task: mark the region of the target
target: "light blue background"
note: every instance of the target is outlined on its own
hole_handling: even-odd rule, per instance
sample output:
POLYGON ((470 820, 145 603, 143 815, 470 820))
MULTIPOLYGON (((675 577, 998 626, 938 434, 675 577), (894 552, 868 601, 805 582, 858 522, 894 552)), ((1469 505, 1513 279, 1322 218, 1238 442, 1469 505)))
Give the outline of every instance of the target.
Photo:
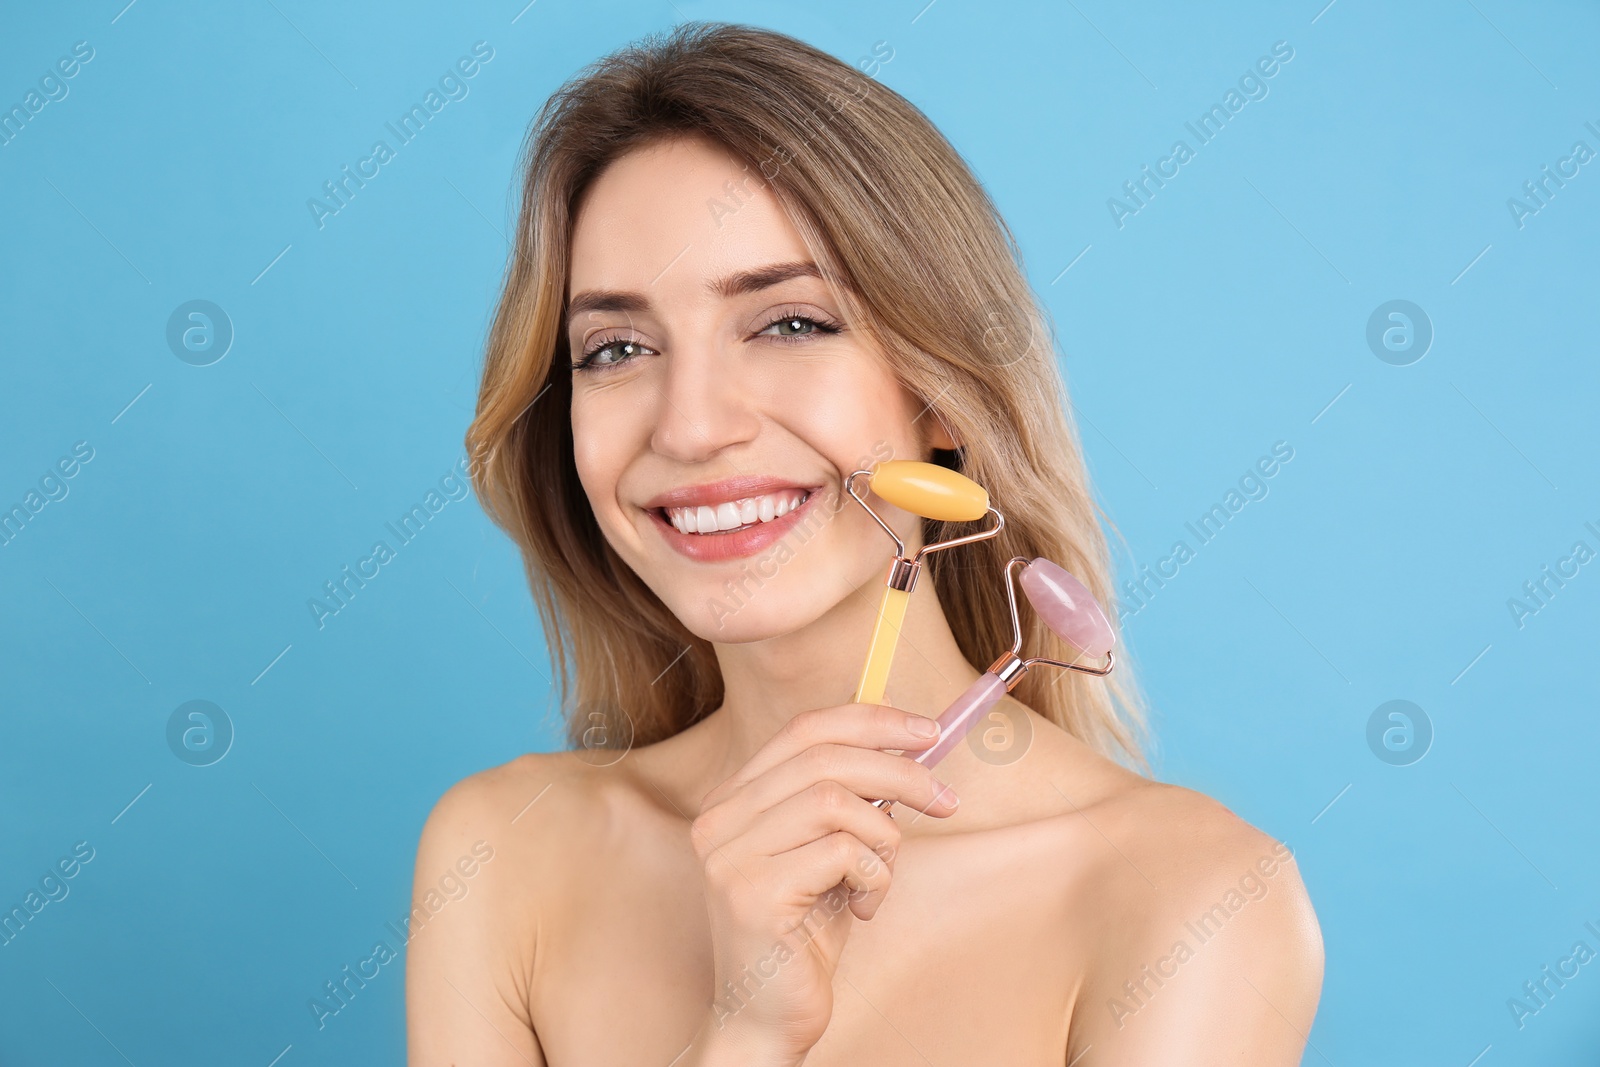
POLYGON ((516 554, 471 501, 451 503, 320 632, 305 604, 461 459, 485 325, 503 266, 518 145, 537 105, 586 61, 686 17, 749 22, 793 33, 853 63, 886 41, 894 57, 877 75, 924 110, 971 162, 1012 224, 1055 320, 1093 476, 1128 569, 1153 563, 1279 439, 1295 458, 1128 623, 1128 642, 1156 708, 1158 775, 1207 792, 1296 849, 1328 944, 1325 988, 1307 1064, 1592 1064, 1600 1047, 1600 963, 1591 963, 1519 1031, 1505 1003, 1600 923, 1595 790, 1600 563, 1590 563, 1519 630, 1506 601, 1600 526, 1595 333, 1600 162, 1591 163, 1520 229, 1505 202, 1581 139, 1600 151, 1594 4, 1465 0, 1392 6, 1361 0, 1193 5, 898 3, 729 3, 325 5, 289 0, 214 5, 98 0, 0 15, 0 105, 9 108, 79 39, 96 55, 0 154, 5 223, 0 261, 0 504, 9 507, 81 439, 95 456, 0 554, 0 905, 9 910, 80 839, 97 855, 0 955, 0 1056, 7 1064, 396 1063, 403 1053, 403 960, 390 965, 319 1032, 306 1002, 406 912, 416 833, 437 795, 469 772, 557 743, 547 657, 516 554), (480 39, 495 51, 470 86, 320 231, 305 204, 480 39), (1295 58, 1123 228, 1113 225, 1107 202, 1280 39, 1295 58), (175 359, 163 337, 171 311, 192 298, 221 304, 237 332, 227 358, 203 368, 175 359), (167 717, 192 698, 222 705, 237 735, 221 763, 192 768, 167 749, 167 717), (1366 347, 1367 316, 1396 297, 1421 305, 1437 333, 1421 362, 1392 367, 1366 347), (1391 698, 1423 707, 1436 735, 1420 763, 1390 767, 1367 748, 1367 717, 1391 698))

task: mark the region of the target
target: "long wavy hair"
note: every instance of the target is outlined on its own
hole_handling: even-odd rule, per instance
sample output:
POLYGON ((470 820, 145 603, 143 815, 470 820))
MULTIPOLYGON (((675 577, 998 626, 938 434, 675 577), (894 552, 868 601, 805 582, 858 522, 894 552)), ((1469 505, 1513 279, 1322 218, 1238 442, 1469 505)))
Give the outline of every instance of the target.
MULTIPOLYGON (((570 742, 586 745, 587 708, 625 709, 636 746, 670 737, 720 706, 724 688, 712 645, 691 633, 613 551, 599 529, 576 472, 570 417, 571 382, 564 319, 572 222, 580 199, 599 172, 622 155, 663 138, 707 137, 747 164, 754 186, 768 188, 783 206, 844 303, 849 321, 876 343, 904 386, 952 430, 963 447, 937 456, 984 486, 1007 520, 1001 536, 930 558, 925 566, 964 657, 986 667, 1011 629, 1001 570, 1011 556, 1045 556, 1071 571, 1109 608, 1115 600, 1110 558, 1072 420, 1050 322, 1027 283, 1015 238, 962 158, 916 107, 862 72, 797 39, 761 28, 700 21, 632 44, 590 65, 552 95, 533 120, 524 149, 521 207, 513 248, 488 339, 476 414, 465 436, 474 488, 487 513, 519 545, 559 678, 570 742)), ((1107 678, 1041 670, 1027 674, 1014 696, 1104 755, 1143 770, 1144 706, 1123 650, 1107 678)), ((1073 656, 1019 597, 1025 649, 1054 658, 1073 656)), ((924 519, 926 542, 969 531, 924 519)))

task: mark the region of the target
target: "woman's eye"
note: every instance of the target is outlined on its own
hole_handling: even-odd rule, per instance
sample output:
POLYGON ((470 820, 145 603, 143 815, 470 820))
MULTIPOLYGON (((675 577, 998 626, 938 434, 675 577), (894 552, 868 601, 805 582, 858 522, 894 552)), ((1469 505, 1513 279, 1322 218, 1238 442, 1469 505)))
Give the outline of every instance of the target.
POLYGON ((838 327, 807 316, 791 315, 776 320, 760 331, 760 335, 771 335, 783 340, 793 340, 816 334, 834 334, 840 332, 838 327))
POLYGON ((775 330, 777 336, 792 336, 803 335, 806 331, 806 327, 814 327, 815 323, 810 320, 800 317, 781 319, 769 326, 767 330, 775 330))
POLYGON ((608 342, 590 350, 576 367, 580 369, 592 367, 611 367, 625 362, 647 349, 636 341, 619 341, 608 342))

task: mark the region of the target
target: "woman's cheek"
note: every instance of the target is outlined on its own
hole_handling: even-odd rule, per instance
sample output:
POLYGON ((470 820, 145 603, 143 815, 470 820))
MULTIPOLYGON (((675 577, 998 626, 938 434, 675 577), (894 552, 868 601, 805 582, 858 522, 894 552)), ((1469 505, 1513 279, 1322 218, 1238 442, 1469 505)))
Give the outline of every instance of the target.
POLYGON ((616 490, 627 461, 629 433, 616 420, 625 413, 608 410, 615 406, 606 403, 604 398, 574 397, 571 414, 575 465, 582 485, 601 524, 605 526, 616 497, 616 490))
POLYGON ((875 441, 900 437, 893 423, 903 418, 893 390, 885 387, 872 356, 853 350, 823 359, 775 360, 756 374, 751 390, 759 394, 767 414, 824 455, 853 457, 870 449, 875 441))

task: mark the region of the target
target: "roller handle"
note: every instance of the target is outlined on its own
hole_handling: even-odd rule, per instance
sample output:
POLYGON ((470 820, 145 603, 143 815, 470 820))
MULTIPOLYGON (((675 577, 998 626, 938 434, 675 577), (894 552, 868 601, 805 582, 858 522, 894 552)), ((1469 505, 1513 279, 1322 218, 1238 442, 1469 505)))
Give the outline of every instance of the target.
POLYGON ((886 587, 882 596, 868 652, 854 699, 854 703, 881 704, 884 699, 887 682, 906 613, 909 597, 908 591, 886 587))

